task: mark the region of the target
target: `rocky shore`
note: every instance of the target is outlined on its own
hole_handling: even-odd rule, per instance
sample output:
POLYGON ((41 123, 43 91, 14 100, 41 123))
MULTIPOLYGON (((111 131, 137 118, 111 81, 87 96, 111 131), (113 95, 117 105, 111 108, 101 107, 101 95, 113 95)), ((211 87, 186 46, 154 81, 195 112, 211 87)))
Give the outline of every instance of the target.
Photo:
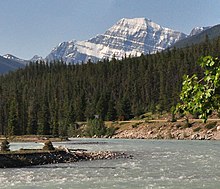
POLYGON ((129 156, 122 152, 118 152, 102 151, 98 152, 76 151, 70 151, 66 150, 57 150, 45 152, 43 151, 27 152, 29 151, 10 152, 0 153, 0 168, 6 168, 23 167, 37 165, 52 164, 61 163, 65 163, 90 160, 110 159, 127 158, 131 158, 131 156, 129 156))
POLYGON ((207 124, 197 121, 191 120, 189 125, 182 121, 175 122, 171 122, 164 120, 161 121, 149 122, 124 123, 116 126, 120 129, 118 129, 115 134, 112 138, 116 138, 137 139, 165 139, 188 140, 220 140, 220 122, 214 121, 210 121, 206 123, 207 124))

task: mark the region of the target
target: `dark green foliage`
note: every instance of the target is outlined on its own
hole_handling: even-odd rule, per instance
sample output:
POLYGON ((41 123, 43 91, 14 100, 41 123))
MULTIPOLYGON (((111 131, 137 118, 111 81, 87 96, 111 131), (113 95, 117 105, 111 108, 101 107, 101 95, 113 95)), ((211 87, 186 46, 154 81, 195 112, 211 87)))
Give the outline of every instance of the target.
POLYGON ((196 62, 200 56, 208 53, 213 56, 219 56, 220 48, 220 38, 212 42, 196 45, 182 49, 175 49, 160 53, 132 58, 123 58, 123 60, 116 60, 114 57, 111 61, 107 60, 100 61, 96 64, 89 63, 83 64, 70 65, 63 62, 53 62, 49 64, 44 62, 30 63, 26 68, 0 76, 0 134, 4 135, 37 134, 60 136, 67 136, 70 130, 78 133, 77 129, 74 131, 74 121, 85 121, 92 118, 96 115, 105 120, 126 120, 132 117, 141 115, 145 112, 157 112, 170 111, 171 107, 176 105, 179 100, 179 94, 181 90, 182 76, 185 74, 191 75, 196 72, 199 77, 203 75, 202 69, 196 62))
POLYGON ((108 137, 112 137, 114 135, 118 128, 116 127, 110 126, 112 127, 108 127, 106 131, 106 134, 104 134, 108 137))
POLYGON ((17 135, 21 134, 19 132, 19 126, 20 128, 18 120, 18 114, 16 102, 17 101, 13 100, 12 101, 10 104, 10 108, 8 120, 7 135, 9 136, 13 135, 17 135))
POLYGON ((108 103, 108 108, 106 118, 107 121, 112 121, 116 120, 117 113, 115 107, 113 100, 110 100, 108 103))
POLYGON ((89 119, 87 123, 87 125, 86 134, 91 137, 95 136, 100 137, 106 135, 107 128, 106 127, 103 120, 99 118, 95 118, 93 119, 89 119))
POLYGON ((171 120, 169 121, 173 122, 176 122, 177 120, 175 116, 175 108, 176 107, 172 106, 170 112, 171 110, 171 120))
POLYGON ((99 137, 104 136, 110 137, 114 135, 115 132, 118 128, 112 126, 110 127, 106 127, 104 121, 100 118, 95 118, 93 119, 89 119, 87 124, 86 133, 85 133, 86 135, 91 137, 95 136, 99 137))
POLYGON ((5 152, 6 151, 10 151, 9 147, 10 149, 10 147, 9 143, 6 139, 2 141, 1 146, 1 151, 5 152))
POLYGON ((77 137, 79 134, 79 136, 83 134, 82 130, 80 129, 80 125, 76 124, 78 123, 72 123, 74 124, 70 124, 67 129, 67 136, 70 137, 77 137))
POLYGON ((28 119, 27 132, 26 130, 27 134, 37 134, 38 126, 38 113, 39 109, 38 105, 35 100, 36 99, 34 99, 30 101, 30 104, 28 108, 28 119))
POLYGON ((119 102, 118 107, 118 117, 121 117, 121 120, 124 121, 129 119, 131 114, 131 110, 130 101, 125 97, 119 102))
POLYGON ((49 140, 45 142, 43 148, 43 150, 49 150, 50 151, 55 150, 55 149, 51 141, 49 140))
POLYGON ((48 101, 45 96, 44 103, 43 102, 42 107, 39 113, 38 126, 37 134, 42 135, 49 135, 51 134, 50 123, 51 119, 50 121, 50 116, 49 105, 48 101))
POLYGON ((198 128, 193 129, 193 132, 199 132, 201 129, 201 127, 196 127, 198 128))

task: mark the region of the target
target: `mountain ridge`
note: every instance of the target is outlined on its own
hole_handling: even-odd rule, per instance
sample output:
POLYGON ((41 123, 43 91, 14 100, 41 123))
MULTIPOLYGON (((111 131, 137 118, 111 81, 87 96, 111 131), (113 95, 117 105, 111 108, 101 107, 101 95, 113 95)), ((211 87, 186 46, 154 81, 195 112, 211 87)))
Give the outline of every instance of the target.
POLYGON ((219 24, 217 25, 216 25, 207 29, 203 30, 197 34, 195 35, 190 36, 184 39, 177 41, 173 46, 172 44, 171 49, 175 47, 178 48, 183 48, 187 46, 193 45, 194 44, 198 44, 202 42, 205 42, 205 40, 212 40, 220 36, 220 24, 219 24))
POLYGON ((118 59, 119 59, 126 55, 138 56, 142 53, 146 54, 149 53, 154 53, 162 50, 173 44, 177 41, 186 37, 187 35, 183 33, 175 31, 171 29, 163 27, 155 23, 148 19, 144 18, 135 18, 131 19, 123 18, 107 30, 104 34, 100 34, 95 37, 85 41, 73 41, 63 42, 56 46, 46 58, 47 61, 52 61, 61 59, 67 62, 73 63, 82 62, 88 61, 90 59, 93 61, 106 58, 110 58, 114 55, 118 59))
POLYGON ((19 68, 24 68, 25 66, 26 65, 12 59, 8 59, 3 57, 4 56, 0 56, 0 74, 3 74, 8 73, 8 72, 17 70, 19 68))
POLYGON ((111 59, 113 56, 118 59, 129 55, 132 56, 139 56, 143 53, 144 54, 155 53, 163 50, 168 47, 171 49, 174 47, 181 48, 193 44, 199 43, 205 40, 206 34, 211 40, 215 37, 220 36, 220 25, 204 27, 196 27, 192 29, 189 35, 164 27, 146 18, 121 18, 118 22, 108 29, 102 34, 99 34, 87 40, 81 41, 72 40, 59 43, 45 58, 35 55, 32 59, 28 60, 24 60, 10 54, 5 55, 2 57, 8 60, 13 60, 12 65, 7 61, 3 61, 5 66, 7 65, 9 68, 17 62, 18 68, 23 67, 19 64, 25 65, 30 62, 43 61, 54 62, 52 61, 62 60, 68 63, 77 63, 86 62, 89 60, 96 62, 103 59, 111 59))

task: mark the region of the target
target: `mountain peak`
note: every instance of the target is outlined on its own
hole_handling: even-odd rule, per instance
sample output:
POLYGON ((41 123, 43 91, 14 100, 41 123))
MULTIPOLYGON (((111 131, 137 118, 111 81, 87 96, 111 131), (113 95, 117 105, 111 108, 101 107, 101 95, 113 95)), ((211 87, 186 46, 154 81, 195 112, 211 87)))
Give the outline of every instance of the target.
POLYGON ((4 57, 4 58, 12 60, 22 60, 17 57, 11 54, 6 54, 2 56, 4 57))
POLYGON ((13 57, 18 58, 10 54, 6 54, 6 55, 3 56, 5 57, 1 56, 0 57, 0 75, 6 73, 10 71, 13 71, 19 68, 23 68, 25 65, 14 59, 15 58, 13 57))
POLYGON ((198 34, 212 27, 208 26, 206 27, 196 27, 191 30, 193 31, 191 31, 189 36, 197 35, 198 34))
POLYGON ((127 24, 140 25, 144 25, 148 22, 150 22, 152 21, 146 18, 123 18, 121 19, 116 23, 120 24, 124 23, 127 24))
POLYGON ((107 58, 111 59, 114 54, 117 59, 120 59, 126 55, 137 56, 141 55, 141 53, 147 54, 148 53, 154 53, 162 50, 173 44, 177 41, 186 37, 185 33, 178 32, 168 28, 165 28, 155 23, 148 19, 144 18, 122 18, 115 24, 104 33, 85 41, 75 41, 63 42, 56 46, 46 58, 49 61, 58 60, 62 60, 73 63, 84 62, 90 59, 95 62, 100 59, 107 58))
POLYGON ((44 59, 40 56, 36 55, 35 55, 29 60, 32 62, 40 61, 44 59))
POLYGON ((25 64, 24 65, 28 63, 28 60, 24 60, 17 57, 11 54, 6 54, 1 57, 4 57, 6 59, 14 61, 21 64, 25 64))
POLYGON ((163 28, 161 26, 153 22, 149 19, 145 18, 123 18, 119 20, 116 24, 112 26, 109 30, 113 30, 120 27, 122 29, 130 30, 132 33, 132 30, 145 30, 148 28, 146 27, 151 27, 155 29, 158 29, 163 28))

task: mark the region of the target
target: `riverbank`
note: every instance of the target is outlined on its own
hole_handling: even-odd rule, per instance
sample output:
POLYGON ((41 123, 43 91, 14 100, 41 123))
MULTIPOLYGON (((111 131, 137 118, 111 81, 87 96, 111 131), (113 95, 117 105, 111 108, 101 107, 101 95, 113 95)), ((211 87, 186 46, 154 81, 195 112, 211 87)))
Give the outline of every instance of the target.
MULTIPOLYGON (((49 136, 33 135, 24 135, 20 136, 13 136, 7 137, 7 140, 10 142, 44 142, 48 140, 52 141, 50 142, 55 142, 68 141, 68 138, 66 137, 55 137, 49 136)), ((2 135, 0 135, 0 141, 6 139, 6 137, 2 135)))
POLYGON ((189 124, 184 121, 186 120, 181 120, 177 122, 172 122, 165 120, 151 120, 147 121, 139 121, 111 123, 111 125, 118 128, 117 132, 111 138, 116 138, 139 139, 166 139, 189 140, 220 140, 220 121, 209 120, 207 123, 203 123, 199 120, 190 120, 189 124))
MULTIPOLYGON (((105 122, 106 126, 110 128, 115 128, 115 133, 111 136, 101 136, 104 138, 111 138, 132 139, 165 139, 188 140, 220 140, 220 119, 209 119, 206 124, 201 121, 203 120, 195 119, 190 119, 188 124, 184 119, 173 122, 169 121, 166 117, 162 119, 148 120, 141 119, 143 120, 118 121, 112 122, 109 121, 105 122)), ((66 137, 54 137, 50 136, 28 135, 24 135, 22 136, 12 136, 6 139, 10 142, 43 142, 43 143, 49 139, 52 142, 57 142, 66 141, 70 140, 66 137)), ((79 124, 81 129, 84 130, 86 126, 86 122, 79 124)), ((80 134, 74 137, 85 137, 82 130, 80 134)), ((5 139, 5 136, 0 136, 0 141, 5 139)), ((98 136, 94 136, 95 139, 98 136)))

